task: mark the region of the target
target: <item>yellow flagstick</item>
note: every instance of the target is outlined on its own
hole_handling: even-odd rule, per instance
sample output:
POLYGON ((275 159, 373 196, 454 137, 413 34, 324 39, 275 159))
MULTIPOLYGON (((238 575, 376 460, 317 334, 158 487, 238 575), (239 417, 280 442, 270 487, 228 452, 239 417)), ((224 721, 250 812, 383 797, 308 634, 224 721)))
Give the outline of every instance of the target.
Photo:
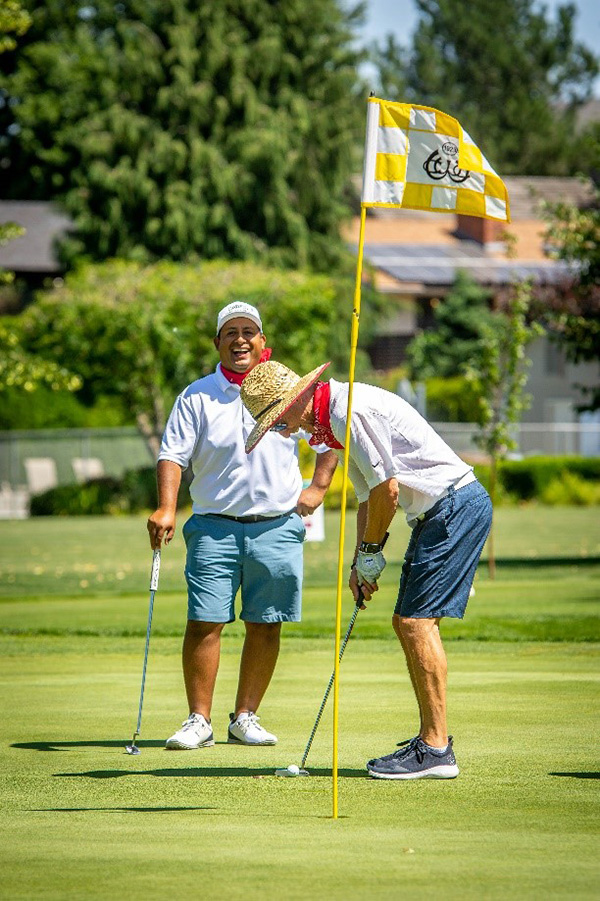
POLYGON ((349 383, 346 430, 345 434, 339 540, 336 609, 333 701, 333 764, 332 768, 333 786, 333 819, 338 819, 338 729, 339 707, 339 660, 342 602, 343 560, 345 532, 346 496, 347 491, 352 401, 356 355, 358 340, 361 298, 361 288, 366 209, 361 205, 360 233, 359 238, 357 268, 351 329, 351 343, 349 369, 349 383))

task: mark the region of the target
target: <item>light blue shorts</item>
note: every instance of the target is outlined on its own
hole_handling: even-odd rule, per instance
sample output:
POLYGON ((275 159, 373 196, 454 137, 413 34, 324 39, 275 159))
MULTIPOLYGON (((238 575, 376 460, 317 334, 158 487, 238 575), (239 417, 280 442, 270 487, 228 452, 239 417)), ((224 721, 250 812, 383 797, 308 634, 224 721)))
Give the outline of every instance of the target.
POLYGON ((474 576, 492 522, 492 505, 487 492, 478 481, 474 481, 457 490, 450 488, 448 495, 435 504, 413 530, 403 565, 395 613, 405 618, 420 618, 463 617, 465 612, 474 576))
POLYGON ((216 514, 192 515, 182 529, 187 548, 185 573, 188 589, 188 619, 202 622, 227 623, 235 620, 235 598, 241 586, 241 620, 255 623, 298 622, 301 618, 301 600, 303 565, 303 542, 306 534, 303 521, 297 513, 293 512, 255 523, 241 522, 216 514))

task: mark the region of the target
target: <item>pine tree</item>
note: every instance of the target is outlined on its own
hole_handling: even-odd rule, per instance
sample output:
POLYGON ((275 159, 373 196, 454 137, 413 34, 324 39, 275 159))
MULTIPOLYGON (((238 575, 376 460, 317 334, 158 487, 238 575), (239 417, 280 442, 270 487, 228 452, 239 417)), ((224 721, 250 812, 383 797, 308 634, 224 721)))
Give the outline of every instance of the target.
POLYGON ((33 24, 16 59, 6 53, 5 104, 0 118, 5 174, 9 175, 10 197, 60 198, 75 220, 76 232, 66 251, 98 259, 119 256, 135 259, 254 258, 267 255, 275 262, 326 269, 339 253, 339 224, 348 211, 343 195, 351 172, 353 144, 362 127, 364 108, 357 96, 357 66, 360 56, 353 44, 353 29, 362 16, 360 8, 348 13, 334 0, 221 0, 213 3, 200 0, 94 0, 89 5, 29 0, 33 24))
POLYGON ((433 305, 433 327, 415 336, 408 348, 409 373, 412 379, 421 381, 430 378, 450 378, 461 375, 473 357, 477 356, 485 329, 491 321, 489 305, 489 293, 474 282, 472 278, 463 271, 459 270, 452 288, 446 297, 433 305))
POLYGON ((400 87, 406 80, 406 94, 389 99, 408 100, 441 109, 458 118, 497 169, 506 174, 560 175, 579 171, 591 158, 584 142, 573 150, 575 110, 592 95, 593 82, 599 71, 598 58, 574 37, 575 5, 569 4, 557 8, 555 21, 548 18, 546 8, 528 0, 471 0, 467 3, 458 3, 453 0, 416 0, 420 18, 411 47, 407 51, 389 44, 377 57, 382 84, 394 84, 389 72, 397 71, 396 82, 400 87))

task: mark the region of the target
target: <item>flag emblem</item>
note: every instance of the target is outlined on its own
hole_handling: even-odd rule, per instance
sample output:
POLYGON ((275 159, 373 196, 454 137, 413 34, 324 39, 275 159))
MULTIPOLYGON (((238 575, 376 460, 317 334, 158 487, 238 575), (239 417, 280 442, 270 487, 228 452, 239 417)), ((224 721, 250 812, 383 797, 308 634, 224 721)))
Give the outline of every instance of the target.
POLYGON ((369 98, 362 195, 362 206, 398 207, 436 212, 452 212, 509 222, 510 218, 508 193, 504 184, 483 154, 457 120, 442 112, 428 107, 386 101, 376 98, 369 98))

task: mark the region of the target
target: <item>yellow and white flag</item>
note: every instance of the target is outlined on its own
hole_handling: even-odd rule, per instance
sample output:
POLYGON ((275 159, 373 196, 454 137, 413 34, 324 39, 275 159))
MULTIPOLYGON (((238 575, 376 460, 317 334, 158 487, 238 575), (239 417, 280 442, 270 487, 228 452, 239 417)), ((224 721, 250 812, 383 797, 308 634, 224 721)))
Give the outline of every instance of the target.
POLYGON ((390 102, 373 97, 369 98, 363 179, 362 205, 366 207, 398 207, 436 212, 454 212, 472 216, 510 222, 508 193, 504 184, 482 153, 456 119, 435 109, 423 106, 390 102))

